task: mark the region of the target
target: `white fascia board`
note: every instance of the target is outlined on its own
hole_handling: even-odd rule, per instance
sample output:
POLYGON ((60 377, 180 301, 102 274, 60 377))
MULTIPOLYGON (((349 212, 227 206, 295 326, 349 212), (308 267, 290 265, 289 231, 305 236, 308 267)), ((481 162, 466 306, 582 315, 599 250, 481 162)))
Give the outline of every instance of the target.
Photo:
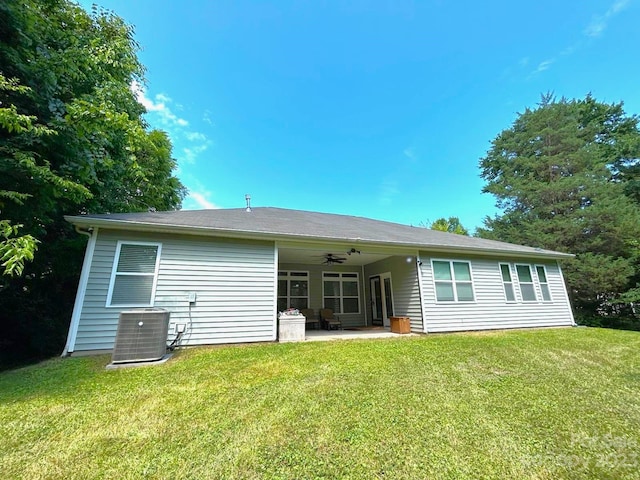
POLYGON ((575 258, 574 254, 565 253, 561 252, 543 251, 538 252, 534 251, 523 251, 504 249, 486 249, 479 247, 437 246, 424 246, 418 245, 414 248, 418 248, 424 252, 443 254, 447 253, 468 254, 505 258, 509 258, 556 259, 566 259, 575 258))

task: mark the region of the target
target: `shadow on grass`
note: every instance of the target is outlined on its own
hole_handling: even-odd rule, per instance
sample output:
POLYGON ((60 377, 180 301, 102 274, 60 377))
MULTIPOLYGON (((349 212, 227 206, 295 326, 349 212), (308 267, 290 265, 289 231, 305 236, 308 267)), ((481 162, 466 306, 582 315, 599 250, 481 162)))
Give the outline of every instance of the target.
POLYGON ((0 403, 16 402, 38 397, 50 397, 67 396, 71 398, 77 394, 81 386, 94 383, 100 376, 104 375, 106 364, 110 361, 110 357, 103 355, 91 357, 64 358, 55 358, 32 365, 0 373, 0 403))

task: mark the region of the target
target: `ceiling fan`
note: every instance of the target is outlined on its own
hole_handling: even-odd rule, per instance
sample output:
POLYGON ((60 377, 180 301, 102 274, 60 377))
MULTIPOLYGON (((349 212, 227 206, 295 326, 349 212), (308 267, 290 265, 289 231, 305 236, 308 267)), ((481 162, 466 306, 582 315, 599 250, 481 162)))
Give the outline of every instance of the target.
POLYGON ((331 253, 328 253, 324 255, 325 261, 321 263, 328 265, 335 264, 341 264, 347 260, 346 258, 340 257, 335 255, 331 253))

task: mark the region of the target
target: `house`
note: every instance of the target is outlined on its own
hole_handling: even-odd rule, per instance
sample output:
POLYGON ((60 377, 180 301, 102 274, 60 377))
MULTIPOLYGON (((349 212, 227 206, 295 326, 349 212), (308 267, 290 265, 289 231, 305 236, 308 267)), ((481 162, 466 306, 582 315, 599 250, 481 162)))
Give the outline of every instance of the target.
POLYGON ((568 254, 359 217, 275 208, 252 208, 72 216, 65 218, 89 239, 64 354, 109 351, 113 346, 120 311, 141 307, 158 307, 170 310, 170 337, 178 326, 186 328, 181 345, 196 345, 277 340, 277 312, 287 307, 319 309, 327 306, 338 313, 344 327, 388 325, 390 315, 410 317, 411 331, 424 333, 472 330, 574 325, 574 320, 558 260, 572 257, 568 254))

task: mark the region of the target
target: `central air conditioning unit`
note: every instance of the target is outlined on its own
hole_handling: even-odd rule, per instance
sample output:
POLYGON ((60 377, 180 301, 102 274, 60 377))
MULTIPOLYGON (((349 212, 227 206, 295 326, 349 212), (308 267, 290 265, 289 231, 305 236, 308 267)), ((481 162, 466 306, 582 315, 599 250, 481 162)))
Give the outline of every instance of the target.
POLYGON ((112 356, 112 363, 121 363, 151 361, 156 361, 162 359, 166 352, 166 345, 170 316, 170 312, 162 309, 149 308, 136 310, 121 311, 112 356))

